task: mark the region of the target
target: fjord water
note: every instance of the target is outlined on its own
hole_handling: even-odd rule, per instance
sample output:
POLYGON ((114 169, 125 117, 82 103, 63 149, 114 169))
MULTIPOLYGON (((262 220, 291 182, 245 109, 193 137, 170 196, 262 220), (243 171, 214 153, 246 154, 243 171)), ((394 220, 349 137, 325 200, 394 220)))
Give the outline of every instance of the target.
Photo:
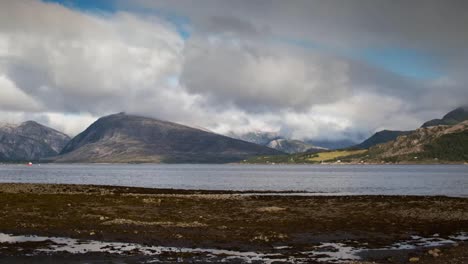
POLYGON ((188 164, 169 165, 149 164, 42 164, 29 167, 22 165, 0 165, 0 182, 7 183, 48 183, 110 185, 138 187, 186 189, 215 190, 283 191, 302 191, 315 194, 332 195, 437 195, 468 197, 468 166, 464 165, 210 165, 188 164))

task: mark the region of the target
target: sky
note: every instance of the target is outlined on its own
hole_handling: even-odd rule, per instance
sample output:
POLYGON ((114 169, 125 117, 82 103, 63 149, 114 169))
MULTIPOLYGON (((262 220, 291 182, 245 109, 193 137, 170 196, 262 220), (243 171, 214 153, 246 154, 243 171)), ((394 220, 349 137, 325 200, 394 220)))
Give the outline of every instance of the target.
POLYGON ((0 122, 16 123, 32 119, 74 136, 101 116, 121 112, 142 115, 207 129, 220 134, 236 133, 240 134, 254 131, 277 132, 289 138, 305 140, 361 140, 382 129, 407 130, 416 128, 429 119, 438 118, 456 107, 468 105, 468 2, 463 0, 346 0, 235 0, 162 1, 158 0, 18 0, 0 2, 0 122))

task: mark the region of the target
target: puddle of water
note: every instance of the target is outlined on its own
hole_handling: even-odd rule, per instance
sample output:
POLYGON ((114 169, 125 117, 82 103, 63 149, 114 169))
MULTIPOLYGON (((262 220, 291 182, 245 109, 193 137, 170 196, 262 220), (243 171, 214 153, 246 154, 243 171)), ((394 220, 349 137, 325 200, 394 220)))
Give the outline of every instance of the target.
POLYGON ((453 236, 449 236, 450 239, 461 241, 468 241, 468 232, 466 233, 464 232, 453 236))
MULTIPOLYGON (((71 238, 57 237, 25 236, 17 236, 0 233, 0 243, 6 243, 43 242, 53 242, 45 248, 40 248, 35 251, 40 252, 67 252, 73 254, 82 254, 92 252, 116 254, 125 255, 135 253, 151 256, 156 256, 166 252, 177 253, 189 253, 204 254, 208 259, 213 258, 219 259, 221 255, 223 260, 234 259, 240 259, 248 264, 256 261, 260 261, 264 262, 270 258, 277 258, 281 254, 264 254, 253 252, 245 252, 226 250, 211 249, 191 248, 163 247, 159 246, 146 246, 134 243, 106 242, 91 240, 80 240, 71 238)), ((155 262, 159 261, 156 258, 155 262)))
POLYGON ((357 255, 362 249, 355 248, 341 243, 322 243, 321 245, 316 247, 315 250, 307 252, 314 258, 318 258, 320 261, 333 263, 334 262, 338 263, 339 262, 357 260, 362 259, 357 255))
MULTIPOLYGON (((463 232, 446 238, 443 238, 436 234, 431 237, 412 236, 411 240, 395 243, 387 247, 376 249, 367 249, 364 247, 358 247, 348 246, 342 243, 322 243, 311 250, 306 252, 298 252, 297 257, 290 257, 286 256, 281 253, 268 253, 246 252, 216 249, 186 248, 154 246, 149 246, 133 243, 111 242, 106 242, 91 240, 80 240, 71 238, 59 237, 23 236, 17 236, 0 233, 0 243, 7 243, 11 244, 29 242, 50 242, 42 248, 35 249, 37 253, 44 252, 50 253, 57 252, 67 252, 73 254, 82 254, 90 252, 117 254, 123 255, 132 254, 142 254, 156 258, 148 263, 159 261, 158 255, 165 253, 191 253, 196 254, 206 262, 227 262, 231 260, 237 260, 247 263, 253 263, 257 262, 266 263, 271 263, 277 261, 287 261, 297 263, 306 263, 311 260, 315 260, 319 262, 336 263, 346 262, 361 259, 360 253, 365 252, 381 250, 409 250, 419 248, 444 246, 456 243, 462 241, 468 241, 468 233, 463 232)), ((279 246, 274 248, 279 251, 284 250, 286 255, 291 248, 288 246, 279 246)))
POLYGON ((409 250, 418 248, 433 247, 437 247, 450 245, 462 241, 468 241, 468 233, 463 232, 458 234, 444 238, 440 237, 438 234, 434 234, 432 237, 428 237, 412 236, 412 240, 405 241, 399 242, 394 244, 387 249, 400 250, 404 249, 409 250))

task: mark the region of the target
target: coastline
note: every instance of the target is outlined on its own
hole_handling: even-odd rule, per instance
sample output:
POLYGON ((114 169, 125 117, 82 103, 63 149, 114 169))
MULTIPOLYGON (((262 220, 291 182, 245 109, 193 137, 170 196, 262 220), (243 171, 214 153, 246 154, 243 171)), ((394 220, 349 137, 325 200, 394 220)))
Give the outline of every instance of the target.
MULTIPOLYGON (((307 258, 306 253, 326 242, 361 248, 372 249, 373 253, 361 254, 362 260, 380 263, 400 263, 408 261, 412 257, 418 257, 420 263, 464 263, 468 258, 468 245, 462 241, 444 246, 437 246, 442 252, 442 256, 434 257, 427 254, 428 248, 423 247, 410 250, 377 250, 409 240, 416 236, 446 238, 468 231, 468 198, 435 196, 297 196, 272 192, 268 195, 247 192, 157 189, 105 186, 49 184, 13 184, 1 183, 0 188, 0 201, 4 208, 0 217, 0 233, 19 235, 37 235, 49 237, 66 237, 85 240, 114 241, 147 245, 183 248, 208 248, 245 252, 277 253, 286 258, 307 258)), ((21 244, 0 243, 0 256, 18 260, 28 258, 15 248, 21 244)), ((138 262, 148 257, 135 252, 132 256, 111 254, 110 258, 134 260, 138 262)), ((196 262, 203 254, 173 253, 188 262, 196 262)), ((78 262, 95 257, 99 258, 101 253, 70 254, 78 262)), ((45 261, 61 259, 67 252, 48 255, 39 254, 45 261)), ((166 261, 175 255, 170 255, 166 261)))

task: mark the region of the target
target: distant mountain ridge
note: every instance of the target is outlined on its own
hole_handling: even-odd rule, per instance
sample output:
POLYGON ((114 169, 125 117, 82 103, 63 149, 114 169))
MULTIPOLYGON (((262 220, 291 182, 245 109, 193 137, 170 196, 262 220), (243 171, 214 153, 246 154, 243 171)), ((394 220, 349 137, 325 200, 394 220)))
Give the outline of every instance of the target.
POLYGON ((255 132, 250 132, 242 134, 229 133, 228 136, 239 139, 249 142, 272 148, 290 154, 294 153, 309 152, 314 152, 326 150, 326 148, 320 147, 300 140, 288 139, 275 132, 265 132, 257 131, 255 132))
MULTIPOLYGON (((385 130, 377 132, 367 139, 361 143, 352 148, 366 149, 376 145, 389 142, 395 140, 400 136, 410 134, 416 130, 405 131, 385 130)), ((468 120, 468 111, 466 107, 460 107, 446 114, 442 119, 434 119, 426 122, 421 126, 422 128, 427 127, 443 125, 455 125, 464 121, 468 120)))
POLYGON ((275 140, 270 141, 267 145, 268 147, 276 149, 290 154, 294 153, 311 152, 315 152, 327 150, 326 148, 318 147, 304 142, 299 140, 275 139, 277 140, 275 140))
POLYGON ((239 133, 235 133, 231 132, 226 135, 226 136, 234 138, 253 143, 260 145, 267 146, 271 141, 279 139, 285 139, 279 133, 273 132, 253 131, 255 132, 239 133))
POLYGON ((374 159, 399 162, 400 161, 434 160, 449 161, 468 161, 468 120, 451 126, 447 125, 443 125, 423 127, 416 130, 409 134, 400 136, 395 140, 374 146, 369 149, 369 156, 374 159))
POLYGON ((441 119, 434 119, 426 122, 420 127, 426 127, 442 125, 454 125, 464 121, 468 120, 468 108, 466 107, 460 107, 448 113, 441 119))
MULTIPOLYGON (((35 160, 65 162, 118 162, 215 163, 235 162, 255 156, 259 157, 272 155, 301 153, 305 155, 303 161, 313 160, 312 154, 319 152, 329 152, 319 157, 334 156, 347 154, 352 153, 361 159, 356 148, 369 152, 369 156, 376 159, 407 159, 406 155, 416 153, 420 156, 455 160, 466 155, 468 132, 466 128, 468 120, 468 109, 462 107, 449 112, 441 119, 434 119, 424 123, 421 128, 413 131, 398 131, 384 130, 378 132, 354 147, 332 153, 318 144, 284 138, 278 133, 251 132, 240 136, 232 135, 240 140, 216 134, 204 129, 194 128, 165 121, 122 113, 103 117, 98 120, 72 140, 67 135, 33 121, 29 121, 19 124, 0 124, 0 161, 20 161, 35 160)), ((298 160, 296 156, 290 162, 298 160)))
POLYGON ((340 140, 306 140, 305 142, 312 145, 332 150, 338 149, 342 149, 350 147, 356 145, 357 142, 347 139, 342 139, 340 140))
POLYGON ((384 130, 377 132, 369 138, 354 147, 355 148, 362 149, 366 149, 376 145, 392 141, 393 140, 402 135, 406 135, 412 132, 413 131, 397 131, 387 130, 384 130))
POLYGON ((179 163, 215 163, 236 162, 257 155, 277 155, 283 153, 273 149, 201 130, 178 124, 145 117, 130 115, 121 113, 100 118, 85 130, 70 141, 63 149, 60 156, 55 159, 56 162, 126 162, 179 163))
POLYGON ((33 121, 28 121, 18 125, 8 124, 0 125, 0 161, 15 161, 38 160, 58 155, 62 148, 67 144, 70 139, 70 137, 63 133, 33 121))

